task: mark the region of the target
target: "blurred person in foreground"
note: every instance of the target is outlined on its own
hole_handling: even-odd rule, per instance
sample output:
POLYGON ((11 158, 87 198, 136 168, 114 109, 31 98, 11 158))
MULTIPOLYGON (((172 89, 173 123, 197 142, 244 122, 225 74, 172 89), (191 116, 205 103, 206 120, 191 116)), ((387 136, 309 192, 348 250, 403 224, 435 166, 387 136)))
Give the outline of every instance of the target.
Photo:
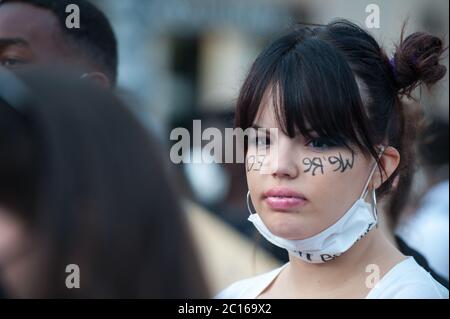
POLYGON ((40 64, 45 65, 55 65, 62 64, 77 67, 80 71, 80 76, 90 79, 100 85, 109 88, 115 87, 117 79, 118 57, 117 40, 109 20, 97 7, 87 0, 0 0, 0 65, 11 70, 16 70, 28 65, 40 64), (80 23, 79 28, 68 28, 65 23, 69 15, 66 11, 66 7, 71 4, 77 5, 80 11, 80 23))
POLYGON ((13 73, 2 69, 0 77, 0 278, 9 298, 200 298, 208 295, 188 229, 177 198, 166 176, 158 145, 122 103, 110 93, 93 86, 89 81, 81 81, 76 74, 73 78, 54 71, 30 70, 13 73), (67 289, 67 265, 78 265, 80 272, 80 289, 67 289))

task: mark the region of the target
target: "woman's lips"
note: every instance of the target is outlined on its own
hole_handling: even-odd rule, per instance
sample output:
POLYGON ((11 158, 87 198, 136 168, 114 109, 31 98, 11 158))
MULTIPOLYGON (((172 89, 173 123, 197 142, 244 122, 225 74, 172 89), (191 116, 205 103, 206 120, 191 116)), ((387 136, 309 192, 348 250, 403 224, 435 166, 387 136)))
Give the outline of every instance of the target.
POLYGON ((305 196, 301 194, 290 189, 286 188, 276 187, 278 188, 273 188, 264 193, 264 199, 268 206, 272 209, 276 211, 288 211, 302 206, 306 204, 307 200, 305 196))

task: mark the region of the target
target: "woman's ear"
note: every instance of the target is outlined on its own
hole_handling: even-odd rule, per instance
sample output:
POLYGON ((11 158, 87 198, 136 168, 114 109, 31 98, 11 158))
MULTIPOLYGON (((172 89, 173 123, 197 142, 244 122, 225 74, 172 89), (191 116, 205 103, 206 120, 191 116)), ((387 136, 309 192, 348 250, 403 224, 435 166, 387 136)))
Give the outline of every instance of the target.
POLYGON ((400 162, 400 153, 394 147, 388 146, 384 151, 380 158, 380 160, 383 170, 376 169, 374 176, 372 180, 372 186, 376 189, 382 185, 384 181, 386 181, 394 172, 397 168, 400 162))

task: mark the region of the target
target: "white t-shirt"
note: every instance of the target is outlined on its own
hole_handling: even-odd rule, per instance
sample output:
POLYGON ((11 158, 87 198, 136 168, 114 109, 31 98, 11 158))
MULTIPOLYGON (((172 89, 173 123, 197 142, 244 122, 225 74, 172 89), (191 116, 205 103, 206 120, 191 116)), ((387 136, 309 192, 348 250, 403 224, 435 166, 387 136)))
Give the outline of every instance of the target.
MULTIPOLYGON (((367 299, 449 299, 449 291, 443 286, 433 279, 430 274, 417 264, 413 257, 408 257, 407 259, 399 263, 386 273, 365 298, 367 299)), ((255 299, 268 287, 288 264, 267 273, 251 278, 239 281, 233 284, 221 292, 215 297, 218 299, 255 299)))
POLYGON ((412 217, 398 227, 397 234, 412 248, 416 250, 425 257, 430 267, 436 272, 448 280, 449 278, 449 186, 449 182, 445 181, 432 187, 424 197, 421 206, 412 217))

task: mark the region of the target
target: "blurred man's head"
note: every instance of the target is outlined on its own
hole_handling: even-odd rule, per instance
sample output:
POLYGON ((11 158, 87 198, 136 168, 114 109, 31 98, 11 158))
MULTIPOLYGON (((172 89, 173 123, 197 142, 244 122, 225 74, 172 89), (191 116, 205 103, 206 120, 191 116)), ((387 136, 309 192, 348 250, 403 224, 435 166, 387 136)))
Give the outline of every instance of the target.
POLYGON ((118 58, 116 37, 108 20, 102 12, 86 0, 0 0, 0 66, 12 69, 19 68, 28 64, 68 64, 78 67, 91 78, 104 86, 114 86, 116 82, 118 58), (66 12, 66 7, 70 4, 77 4, 80 10, 80 28, 66 28, 66 19, 71 14, 66 12))

